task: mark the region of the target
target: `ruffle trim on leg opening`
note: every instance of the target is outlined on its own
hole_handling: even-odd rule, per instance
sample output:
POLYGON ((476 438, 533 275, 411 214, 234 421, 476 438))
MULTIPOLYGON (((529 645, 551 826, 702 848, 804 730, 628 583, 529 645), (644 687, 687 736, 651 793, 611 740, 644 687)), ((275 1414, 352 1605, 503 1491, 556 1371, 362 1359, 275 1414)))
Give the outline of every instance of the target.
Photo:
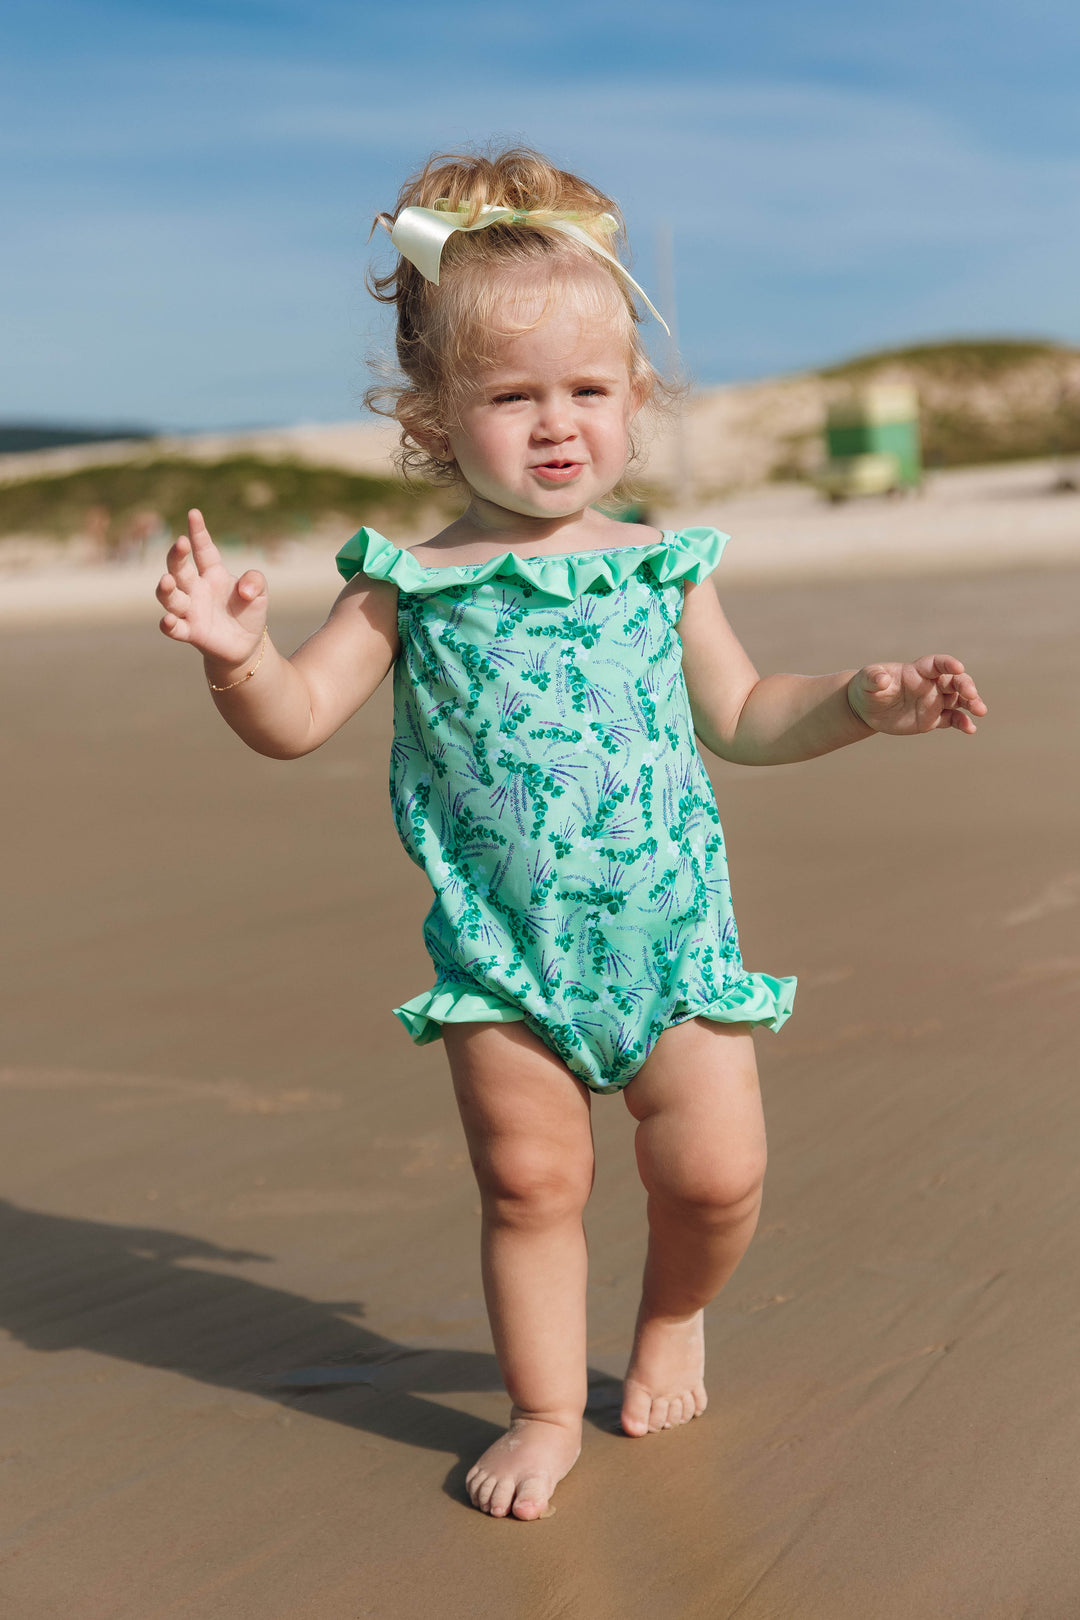
POLYGON ((524 1012, 494 994, 465 985, 440 984, 392 1010, 416 1044, 421 1045, 441 1038, 443 1025, 447 1023, 476 1022, 510 1023, 524 1020, 524 1012))
MULTIPOLYGON (((525 1021, 525 1014, 520 1008, 494 994, 472 986, 441 983, 392 1010, 416 1044, 421 1045, 442 1038, 442 1026, 447 1023, 478 1022, 507 1023, 525 1021)), ((677 1023, 696 1017, 723 1023, 749 1023, 778 1031, 791 1015, 797 982, 795 977, 778 978, 762 973, 747 973, 710 1005, 687 1012, 677 1023)))
POLYGON ((797 983, 796 976, 778 978, 762 973, 749 973, 727 989, 715 1002, 689 1015, 723 1023, 738 1023, 745 1022, 778 1031, 791 1015, 797 983))

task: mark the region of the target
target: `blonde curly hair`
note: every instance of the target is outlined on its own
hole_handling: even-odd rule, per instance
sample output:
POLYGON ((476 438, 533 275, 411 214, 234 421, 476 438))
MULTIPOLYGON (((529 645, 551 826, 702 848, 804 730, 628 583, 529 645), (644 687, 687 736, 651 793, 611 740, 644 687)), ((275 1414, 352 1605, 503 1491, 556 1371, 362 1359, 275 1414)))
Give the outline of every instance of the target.
MULTIPOLYGON (((476 371, 494 360, 500 339, 538 327, 554 301, 570 300, 584 318, 615 323, 625 343, 632 395, 647 416, 664 410, 681 390, 661 377, 647 356, 637 328, 640 317, 620 275, 584 245, 543 225, 501 223, 472 233, 454 232, 444 244, 439 285, 428 282, 413 264, 401 256, 385 276, 368 272, 367 284, 375 299, 396 306, 396 372, 390 371, 364 394, 367 408, 398 420, 401 430, 397 461, 403 474, 439 484, 463 483, 454 459, 433 451, 453 422, 476 371), (508 281, 519 303, 543 293, 540 315, 528 321, 514 319, 514 297, 507 299, 508 281)), ((380 214, 374 223, 389 227, 405 207, 443 205, 452 210, 467 209, 466 223, 473 224, 483 206, 574 212, 577 224, 610 253, 626 238, 618 204, 582 178, 560 169, 531 148, 514 147, 491 154, 435 154, 401 187, 393 214, 380 214), (617 232, 600 219, 605 213, 617 220, 617 232)), ((637 459, 640 447, 631 437, 630 463, 637 459)))

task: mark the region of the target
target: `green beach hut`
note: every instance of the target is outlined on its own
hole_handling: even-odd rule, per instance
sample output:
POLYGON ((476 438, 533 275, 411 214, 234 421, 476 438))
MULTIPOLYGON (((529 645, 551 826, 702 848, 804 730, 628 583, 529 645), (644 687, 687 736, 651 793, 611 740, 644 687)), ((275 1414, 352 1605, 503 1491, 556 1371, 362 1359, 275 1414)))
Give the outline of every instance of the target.
POLYGON ((873 384, 843 399, 835 401, 828 407, 825 431, 827 460, 814 481, 830 499, 841 500, 855 496, 919 489, 922 479, 917 393, 910 384, 873 384))

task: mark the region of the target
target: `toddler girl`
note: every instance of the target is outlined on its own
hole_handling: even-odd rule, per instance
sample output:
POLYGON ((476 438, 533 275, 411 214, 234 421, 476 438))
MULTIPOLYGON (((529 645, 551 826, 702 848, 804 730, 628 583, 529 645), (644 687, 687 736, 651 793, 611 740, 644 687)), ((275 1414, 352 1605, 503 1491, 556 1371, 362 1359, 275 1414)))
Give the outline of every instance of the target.
POLYGON ((394 670, 395 715, 390 784, 397 827, 408 854, 428 872, 436 895, 423 930, 436 982, 394 1011, 417 1043, 443 1038, 483 1206, 482 1269, 497 1358, 513 1404, 511 1425, 468 1474, 470 1499, 490 1515, 537 1519, 578 1455, 586 1390, 586 1249, 581 1217, 592 1183, 591 1095, 620 1092, 637 1124, 636 1155, 648 1199, 648 1251, 621 1421, 634 1437, 684 1424, 705 1410, 703 1309, 734 1272, 755 1227, 766 1157, 751 1028, 779 1028, 790 1013, 795 980, 748 972, 741 962, 717 807, 693 738, 726 760, 758 766, 804 760, 882 732, 903 736, 950 726, 970 735, 986 708, 959 660, 946 654, 815 677, 756 674, 708 583, 727 538, 706 527, 676 532, 618 524, 597 508, 626 473, 635 422, 663 388, 638 339, 634 284, 615 256, 616 206, 595 188, 527 150, 493 157, 436 157, 403 188, 390 224, 399 259, 374 290, 397 307, 397 352, 403 376, 394 400, 407 465, 459 488, 467 509, 436 536, 407 550, 363 528, 337 558, 347 582, 324 625, 288 659, 267 639, 267 582, 256 570, 232 578, 195 510, 158 587, 164 634, 199 649, 219 713, 250 747, 276 759, 303 756, 333 734, 394 670))

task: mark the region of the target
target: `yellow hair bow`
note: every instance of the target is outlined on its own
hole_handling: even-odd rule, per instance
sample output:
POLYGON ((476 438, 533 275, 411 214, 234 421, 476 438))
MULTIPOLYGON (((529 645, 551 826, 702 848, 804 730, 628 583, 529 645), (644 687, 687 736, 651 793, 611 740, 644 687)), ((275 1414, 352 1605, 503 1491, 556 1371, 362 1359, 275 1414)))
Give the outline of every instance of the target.
MULTIPOLYGON (((597 243, 577 222, 581 214, 552 210, 519 210, 491 205, 482 205, 473 224, 463 223, 470 211, 464 206, 454 211, 437 205, 433 208, 410 206, 402 209, 389 231, 393 244, 401 255, 414 265, 429 282, 439 285, 441 256, 445 243, 456 230, 471 232, 499 223, 530 224, 558 231, 574 239, 611 265, 640 297, 647 308, 670 336, 668 325, 639 285, 615 256, 597 243)), ((606 213, 599 216, 599 224, 613 233, 619 226, 613 215, 606 213)))

